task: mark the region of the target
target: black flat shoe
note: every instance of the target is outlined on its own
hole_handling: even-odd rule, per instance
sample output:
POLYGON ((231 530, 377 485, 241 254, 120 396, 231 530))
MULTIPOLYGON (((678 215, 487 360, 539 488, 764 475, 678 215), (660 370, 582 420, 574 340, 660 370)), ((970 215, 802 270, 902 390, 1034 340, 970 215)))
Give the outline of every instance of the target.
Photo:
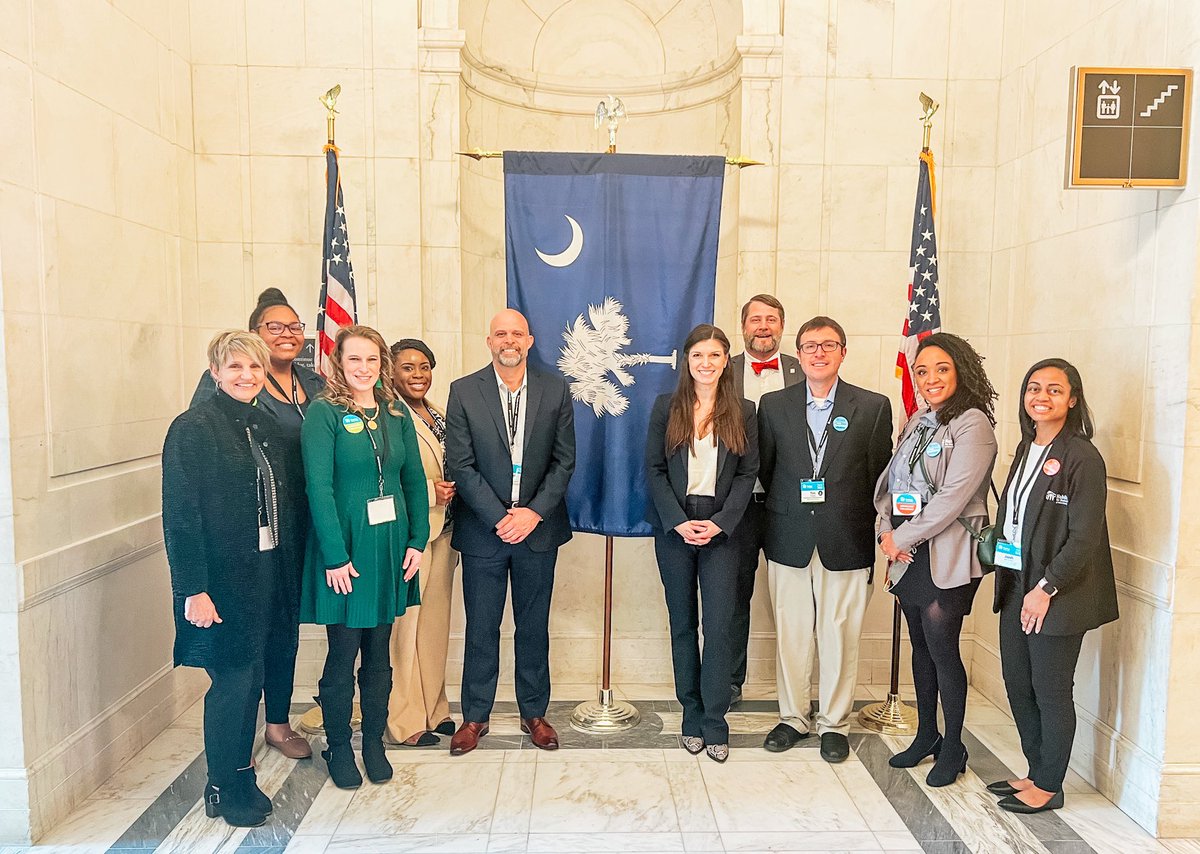
MULTIPOLYGON (((399 742, 397 746, 403 748, 409 748, 428 747, 436 745, 440 743, 439 737, 432 732, 427 731, 422 733, 414 742, 407 741, 399 742)), ((453 735, 452 731, 449 735, 453 735)))
POLYGON ((1008 796, 1015 795, 1019 790, 1014 787, 1006 780, 989 783, 986 787, 988 791, 997 796, 1008 796))
POLYGON ((955 782, 958 775, 966 772, 968 756, 965 746, 960 746, 956 749, 941 749, 934 766, 927 775, 926 780, 927 785, 931 787, 942 787, 947 786, 955 782))
POLYGON ((920 744, 916 740, 905 750, 892 756, 889 760, 889 766, 896 768, 904 768, 915 767, 924 759, 931 756, 937 758, 940 752, 942 744, 942 737, 939 733, 933 741, 920 744))
POLYGON ((778 753, 787 751, 809 736, 809 732, 801 733, 789 725, 781 722, 774 727, 766 737, 763 744, 764 749, 770 752, 778 753))
POLYGON ((456 731, 456 726, 453 720, 448 719, 438 724, 432 731, 434 734, 452 737, 456 731))
POLYGON ((837 732, 828 732, 821 734, 820 754, 823 760, 830 763, 839 763, 845 761, 849 755, 849 744, 846 736, 837 732))
POLYGON ((1065 794, 1061 790, 1055 793, 1047 803, 1039 807, 1030 806, 1014 796, 1005 797, 997 803, 999 807, 1011 812, 1021 814, 1033 814, 1063 808, 1065 801, 1065 794))

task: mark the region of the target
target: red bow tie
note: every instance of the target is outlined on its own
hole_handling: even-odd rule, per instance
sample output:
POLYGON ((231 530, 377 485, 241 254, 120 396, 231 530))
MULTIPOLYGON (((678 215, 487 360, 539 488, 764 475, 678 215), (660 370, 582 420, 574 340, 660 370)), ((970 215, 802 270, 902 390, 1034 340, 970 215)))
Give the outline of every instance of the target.
POLYGON ((756 361, 751 361, 751 366, 756 376, 760 375, 762 371, 768 369, 775 370, 779 370, 779 362, 778 355, 769 360, 760 362, 756 361))

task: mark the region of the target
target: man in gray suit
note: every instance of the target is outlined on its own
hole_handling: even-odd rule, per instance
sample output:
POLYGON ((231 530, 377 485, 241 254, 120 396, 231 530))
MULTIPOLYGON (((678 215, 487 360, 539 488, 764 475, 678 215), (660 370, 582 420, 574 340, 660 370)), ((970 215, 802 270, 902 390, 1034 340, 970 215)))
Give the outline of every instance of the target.
MULTIPOLYGON (((757 294, 742 307, 741 318, 745 352, 731 358, 729 368, 739 395, 757 406, 763 395, 802 382, 804 377, 796 357, 780 353, 785 313, 782 303, 771 294, 757 294)), ((731 704, 740 702, 747 671, 747 654, 750 626, 750 607, 760 552, 764 546, 767 528, 766 496, 761 482, 756 482, 752 500, 733 535, 738 548, 738 576, 734 616, 731 625, 731 704)))

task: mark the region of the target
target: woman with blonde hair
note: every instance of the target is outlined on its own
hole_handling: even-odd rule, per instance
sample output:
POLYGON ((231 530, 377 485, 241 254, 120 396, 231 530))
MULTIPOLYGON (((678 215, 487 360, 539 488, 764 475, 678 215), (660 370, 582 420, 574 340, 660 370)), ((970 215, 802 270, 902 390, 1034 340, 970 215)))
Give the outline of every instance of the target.
POLYGON ((420 600, 415 578, 429 534, 426 482, 412 420, 396 399, 389 351, 378 331, 355 324, 341 330, 336 339, 326 388, 310 407, 302 429, 302 449, 313 532, 309 542, 302 585, 301 621, 326 625, 329 649, 318 689, 328 747, 323 753, 332 779, 339 788, 357 788, 362 782, 350 745, 355 660, 361 655, 358 678, 362 718, 362 755, 368 778, 378 784, 393 776, 381 741, 386 725, 392 672, 388 656, 392 622, 420 600))
POLYGON ((270 351, 261 338, 250 332, 231 331, 218 334, 209 345, 208 358, 216 392, 176 418, 168 432, 162 452, 164 541, 171 573, 176 629, 175 664, 204 668, 212 681, 204 702, 204 741, 209 775, 203 799, 208 817, 222 816, 230 826, 261 826, 272 804, 257 786, 252 758, 259 700, 264 682, 264 660, 278 595, 299 558, 296 547, 302 501, 298 464, 287 452, 278 422, 254 403, 264 384, 270 351))

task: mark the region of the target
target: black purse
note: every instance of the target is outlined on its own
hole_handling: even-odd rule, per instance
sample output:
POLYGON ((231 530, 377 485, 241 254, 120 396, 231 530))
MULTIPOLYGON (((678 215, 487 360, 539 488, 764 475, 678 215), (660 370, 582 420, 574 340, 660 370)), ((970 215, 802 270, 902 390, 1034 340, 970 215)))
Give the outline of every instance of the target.
MULTIPOLYGON (((977 557, 985 572, 995 571, 995 557, 996 545, 1001 533, 1001 526, 997 524, 984 525, 977 532, 967 520, 960 516, 956 519, 966 530, 971 538, 976 544, 976 551, 977 557)), ((932 497, 937 491, 932 482, 925 466, 923 454, 920 460, 921 468, 932 497)), ((1000 501, 994 482, 989 477, 989 484, 992 494, 996 499, 998 509, 1000 501)))

